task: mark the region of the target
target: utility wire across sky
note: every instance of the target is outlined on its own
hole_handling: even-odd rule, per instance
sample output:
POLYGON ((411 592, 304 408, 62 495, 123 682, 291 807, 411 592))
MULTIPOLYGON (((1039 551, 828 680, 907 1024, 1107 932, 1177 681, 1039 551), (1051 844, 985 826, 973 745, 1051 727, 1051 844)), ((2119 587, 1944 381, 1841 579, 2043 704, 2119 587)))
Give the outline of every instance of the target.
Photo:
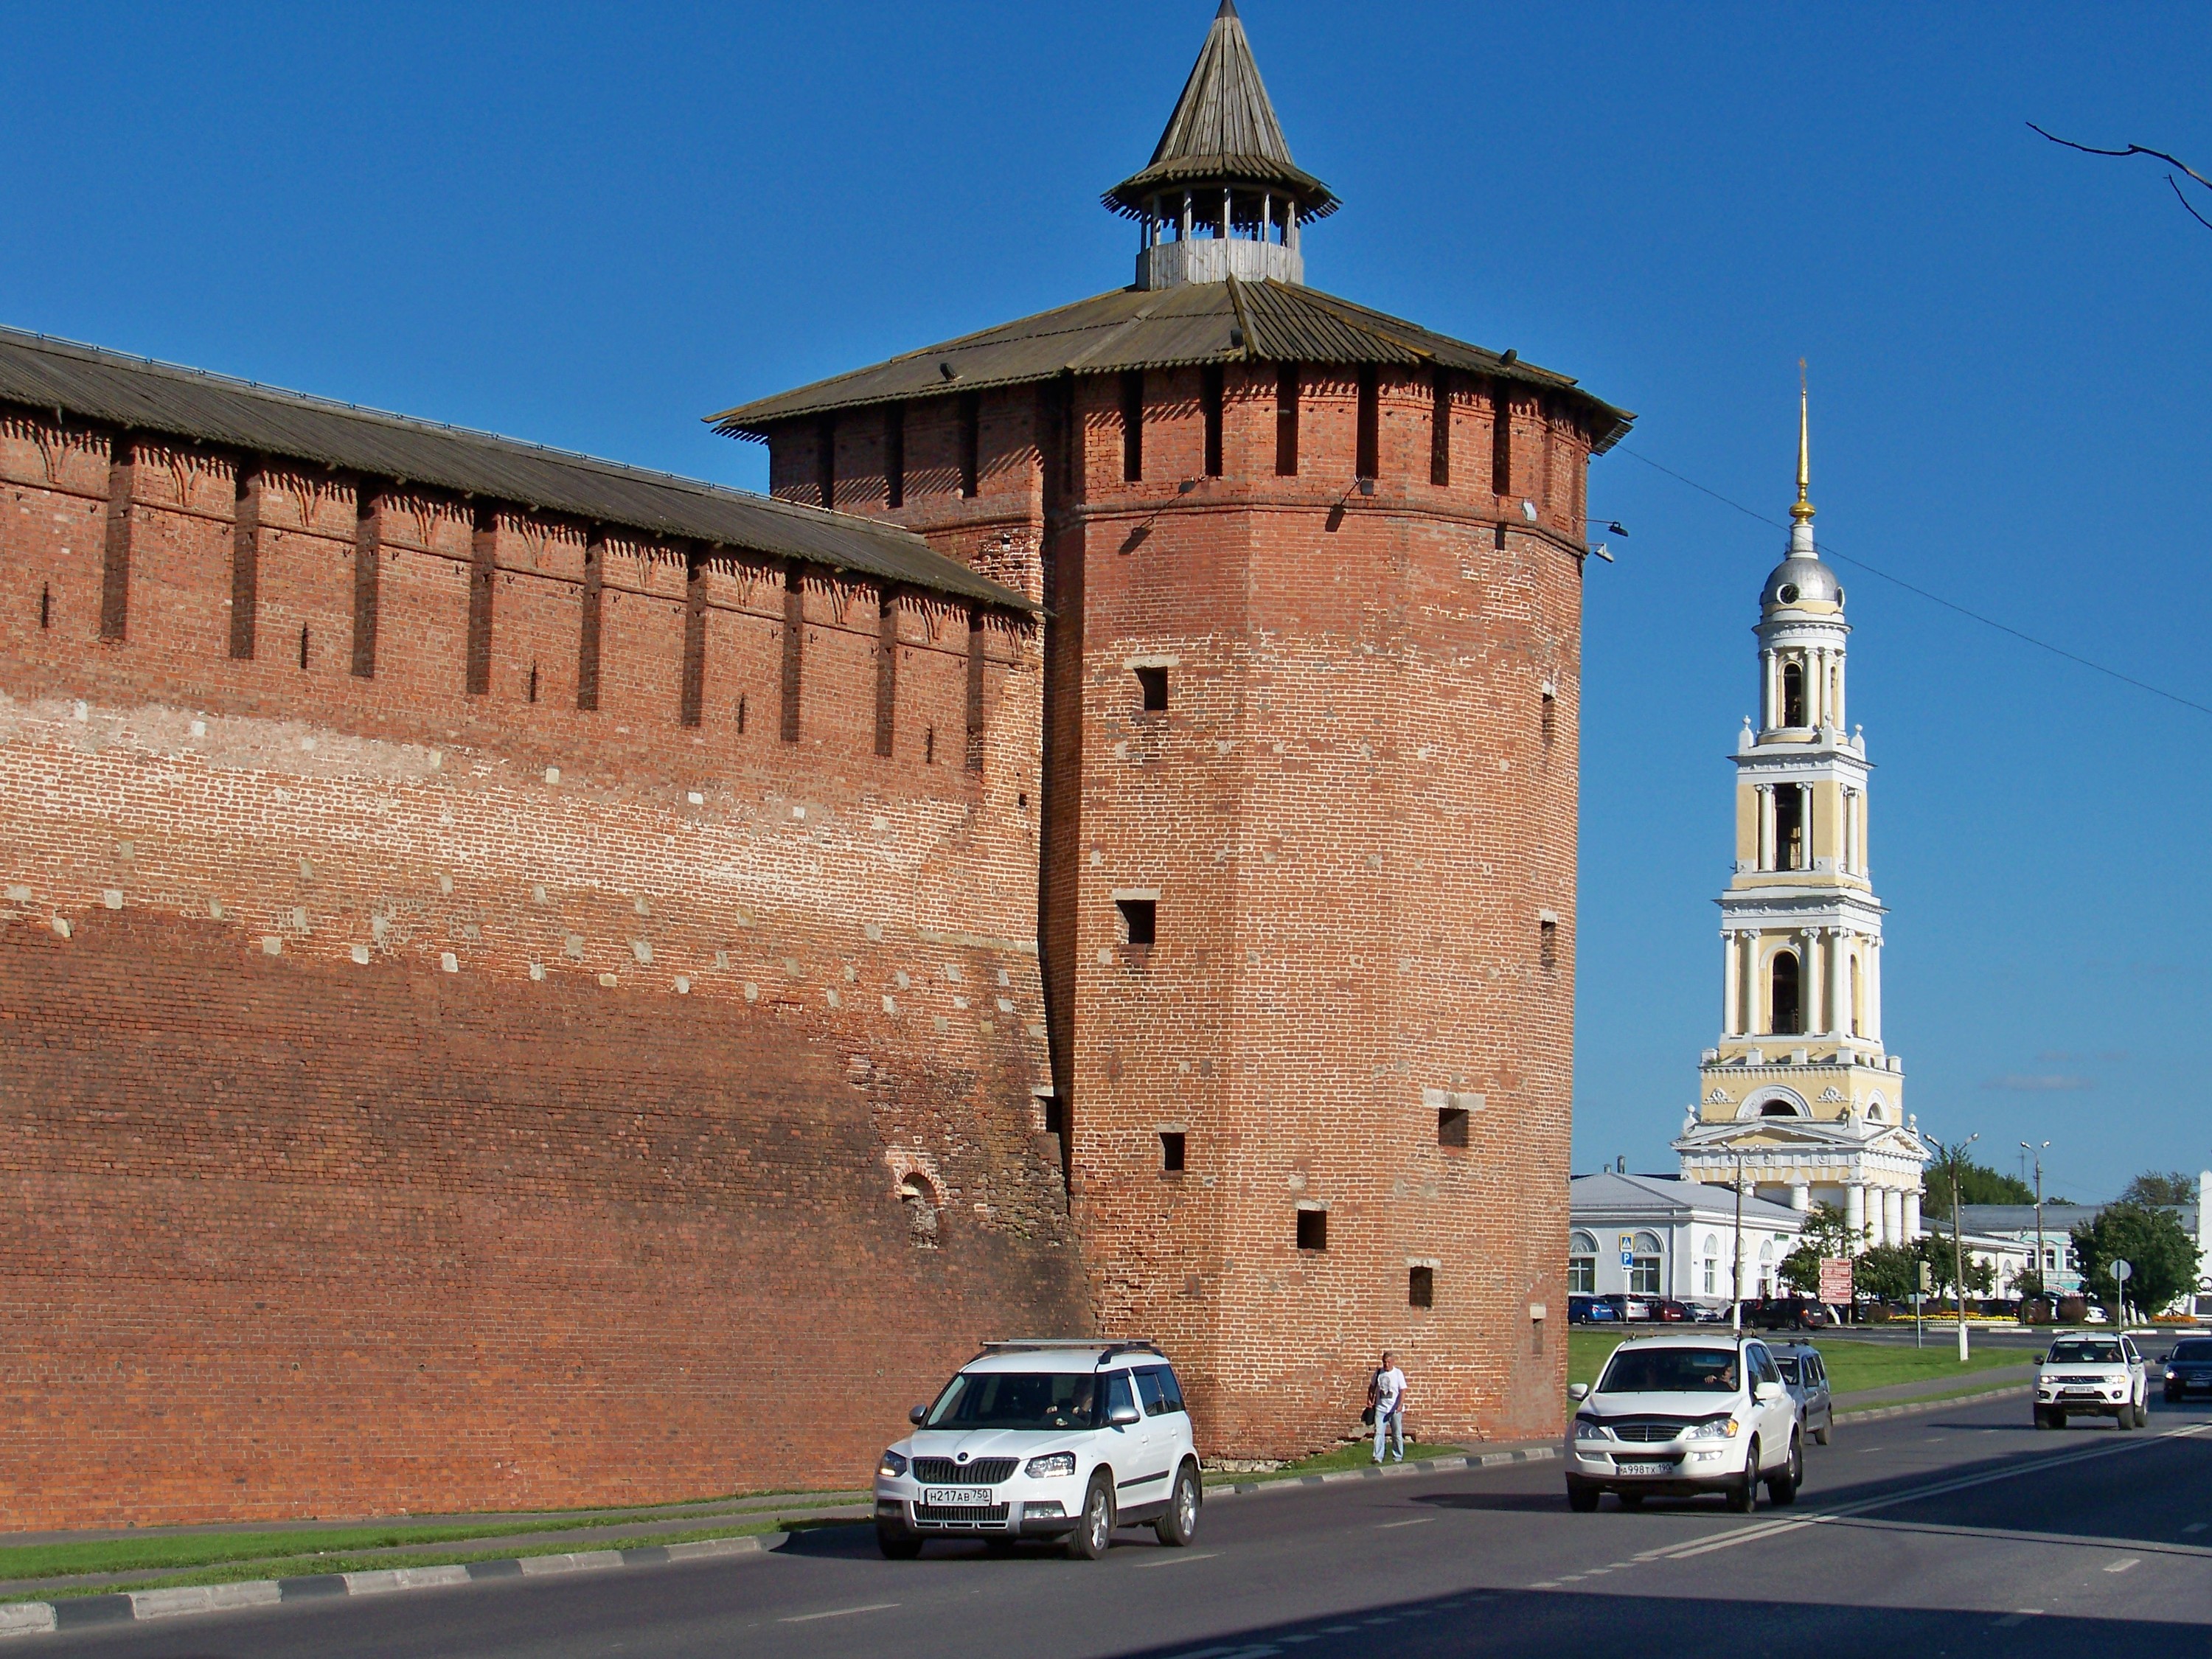
MULTIPOLYGON (((1843 562, 1923 599, 2059 658, 2202 714, 2212 715, 2212 707, 2138 678, 1962 605, 1837 549, 1825 535, 1820 541, 1821 556, 1843 562)), ((1661 473, 1764 525, 1786 531, 1789 526, 1634 450, 1620 446, 1616 453, 1625 453, 1661 473)))

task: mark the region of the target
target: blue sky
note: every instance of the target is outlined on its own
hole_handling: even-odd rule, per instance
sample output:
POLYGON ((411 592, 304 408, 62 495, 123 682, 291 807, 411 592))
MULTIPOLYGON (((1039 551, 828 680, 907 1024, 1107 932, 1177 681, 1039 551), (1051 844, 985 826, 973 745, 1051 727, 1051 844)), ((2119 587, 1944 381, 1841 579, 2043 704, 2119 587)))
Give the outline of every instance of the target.
MULTIPOLYGON (((1790 498, 1797 358, 1811 361, 1819 526, 1830 547, 2040 637, 2209 705, 2205 387, 2212 384, 2212 233, 2187 219, 2152 161, 2098 161, 2053 149, 2023 125, 2173 150, 2212 173, 2212 48, 2187 8, 1339 5, 1250 0, 1246 22, 1297 155, 1347 202, 1306 241, 1316 284, 1572 374, 1642 419, 1593 476, 1592 507, 1630 527, 1588 581, 1576 1166, 1662 1167, 1719 1014, 1716 895, 1729 855, 1729 744, 1752 697, 1753 597, 1783 535, 1652 471, 1641 454, 1778 520, 1790 498)), ((1133 234, 1096 206, 1097 192, 1145 161, 1207 26, 1209 0, 1111 5, 293 9, 9 8, 1 61, 0 321, 758 488, 763 457, 698 425, 709 410, 1126 282, 1133 234)), ((1875 757, 1873 872, 1890 915, 1886 1026, 1923 1124, 1995 1150, 2048 1138, 2052 1189, 2105 1196, 2138 1169, 2212 1162, 2205 1066, 2212 720, 2027 647, 1841 562, 1854 626, 1851 704, 1875 757)))

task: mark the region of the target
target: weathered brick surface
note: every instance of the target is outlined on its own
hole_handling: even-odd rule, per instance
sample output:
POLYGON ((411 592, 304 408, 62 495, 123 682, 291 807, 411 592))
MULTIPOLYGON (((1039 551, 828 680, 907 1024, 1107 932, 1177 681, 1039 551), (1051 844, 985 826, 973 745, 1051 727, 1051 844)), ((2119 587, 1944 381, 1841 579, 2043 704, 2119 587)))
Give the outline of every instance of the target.
POLYGON ((100 640, 108 441, 20 413, 0 424, 0 1403, 12 1425, 0 1510, 17 1527, 660 1499, 769 1484, 848 1483, 981 1334, 1082 1328, 1088 1317, 1060 1167, 1031 1099, 1048 1073, 1035 920, 1039 638, 1012 618, 984 629, 982 771, 964 767, 969 616, 920 595, 902 605, 894 754, 875 754, 878 594, 852 584, 805 579, 799 741, 779 737, 785 573, 713 552, 704 570, 701 723, 681 724, 690 550, 610 538, 604 560, 599 709, 577 708, 585 573, 582 529, 501 512, 495 525, 489 690, 465 696, 473 516, 465 504, 392 490, 378 509, 374 675, 354 674, 357 481, 265 467, 253 659, 232 659, 233 460, 140 442, 124 638, 100 640), (899 1188, 913 1178, 940 1207, 919 1243, 899 1188))
MULTIPOLYGON (((1187 1373, 1207 1449, 1240 1455, 1292 1455, 1355 1427, 1366 1371, 1385 1345, 1404 1357, 1424 1434, 1502 1437, 1555 1429, 1564 1381, 1565 1188, 1571 1076, 1581 526, 1589 435, 1527 387, 1512 396, 1506 489, 1492 491, 1498 387, 1462 376, 1450 384, 1448 481, 1433 483, 1434 381, 1390 369, 1378 375, 1377 477, 1370 495, 1356 489, 1357 375, 1304 370, 1297 476, 1276 476, 1276 366, 1227 369, 1220 477, 1206 478, 1200 371, 1146 374, 1142 480, 1125 483, 1120 377, 982 394, 985 465, 974 497, 956 493, 957 395, 907 405, 905 502, 890 509, 879 451, 844 435, 882 431, 880 410, 854 411, 836 422, 839 506, 893 517, 967 561, 1034 556, 1050 621, 1041 690, 1045 762, 1039 928, 1072 1185, 1098 1328, 1165 1340, 1187 1373), (1115 895, 1158 893, 1159 941, 1147 950, 1124 942, 1115 895), (1143 713, 1133 659, 1168 666, 1170 708, 1143 713), (1437 1109, 1477 1098, 1465 1149, 1439 1145, 1437 1109), (1328 1250, 1296 1249, 1298 1204, 1328 1206, 1328 1250), (1409 1306, 1409 1267, 1434 1263, 1435 1306, 1409 1306), (1161 1133, 1184 1134, 1188 1169, 1163 1170, 1161 1133)), ((771 476, 780 494, 814 501, 821 426, 807 421, 771 435, 771 476)))

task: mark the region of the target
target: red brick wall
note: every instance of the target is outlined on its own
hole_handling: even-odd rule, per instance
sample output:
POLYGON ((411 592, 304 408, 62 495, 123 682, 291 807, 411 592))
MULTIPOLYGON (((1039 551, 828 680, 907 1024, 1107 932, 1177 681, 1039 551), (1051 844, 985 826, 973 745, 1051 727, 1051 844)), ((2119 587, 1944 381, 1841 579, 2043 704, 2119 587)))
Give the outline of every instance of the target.
MULTIPOLYGON (((1033 536, 1047 605, 1041 935, 1056 1083, 1069 1115, 1068 1158, 1098 1328, 1164 1340, 1188 1375, 1205 1444, 1217 1455, 1292 1456, 1355 1430, 1367 1370, 1387 1344, 1413 1376, 1415 1427, 1431 1437, 1504 1437, 1554 1431, 1563 1395, 1583 488, 1589 441, 1568 411, 1516 387, 1510 481, 1492 479, 1498 386, 1462 375, 1451 380, 1449 483, 1431 483, 1434 383, 1426 370, 1379 373, 1379 477, 1371 496, 1355 490, 1356 375, 1304 371, 1297 477, 1274 477, 1276 368, 1227 371, 1222 478, 1206 479, 1198 371, 1147 374, 1143 481, 1124 483, 1119 377, 1077 380, 1065 458, 1047 389, 984 395, 985 489, 963 499, 949 465, 955 397, 908 406, 906 522, 971 562, 1033 536), (1158 890, 1160 942, 1147 952, 1121 944, 1115 891, 1158 890), (1133 657, 1171 661, 1170 711, 1140 713, 1133 657), (1465 1150, 1438 1146, 1437 1106, 1480 1097, 1465 1150), (1328 1206, 1328 1250, 1294 1249, 1299 1202, 1328 1206), (1408 1306, 1408 1267, 1435 1263, 1436 1306, 1408 1306), (1162 1129, 1187 1135, 1187 1171, 1161 1171, 1162 1129)), ((805 498, 818 429, 799 422, 771 442, 777 488, 805 498)), ((859 487, 841 506, 881 512, 859 487)))
POLYGON ((0 1375, 13 1440, 0 1504, 19 1528, 660 1499, 760 1486, 856 1483, 912 1404, 988 1334, 1083 1329, 1089 1316, 1057 1161, 1031 1102, 1047 1072, 1036 926, 1039 638, 1025 623, 986 629, 984 769, 921 760, 917 720, 966 714, 967 612, 932 637, 910 621, 893 757, 875 756, 876 591, 808 580, 800 741, 778 736, 784 573, 718 553, 708 558, 701 725, 680 725, 687 550, 611 541, 605 562, 599 711, 576 708, 584 543, 575 526, 501 515, 488 695, 464 696, 472 518, 463 503, 395 494, 382 508, 375 676, 351 673, 356 489, 313 471, 303 501, 273 464, 264 483, 256 655, 228 657, 234 468, 224 458, 147 450, 137 468, 125 639, 98 641, 107 444, 24 416, 0 426, 0 1375), (943 1206, 934 1245, 913 1243, 898 1185, 918 1174, 943 1206))

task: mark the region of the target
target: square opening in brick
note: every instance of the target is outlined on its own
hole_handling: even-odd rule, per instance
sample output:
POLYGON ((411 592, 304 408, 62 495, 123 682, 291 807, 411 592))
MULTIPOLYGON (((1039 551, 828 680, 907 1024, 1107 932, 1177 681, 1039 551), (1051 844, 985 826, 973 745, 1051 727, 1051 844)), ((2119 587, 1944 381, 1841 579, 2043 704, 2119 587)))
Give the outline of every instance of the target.
POLYGON ((1046 1133, 1064 1134, 1066 1131, 1066 1110, 1064 1103, 1056 1098, 1048 1097, 1044 1102, 1044 1122, 1046 1133))
POLYGON ((1168 707, 1168 670, 1163 666, 1138 667, 1133 672, 1140 690, 1140 707, 1143 712, 1164 712, 1168 707))
POLYGON ((1297 1248, 1302 1251, 1325 1251, 1328 1247, 1328 1214, 1326 1211, 1316 1209, 1301 1209, 1297 1212, 1296 1234, 1297 1248))
POLYGON ((1427 1266, 1413 1266, 1408 1269, 1408 1306, 1426 1309, 1434 1307, 1434 1269, 1427 1266))
POLYGON ((1465 1148, 1469 1145, 1470 1111, 1465 1108, 1446 1107, 1437 1110, 1437 1141, 1441 1146, 1465 1148))
POLYGON ((1122 923, 1123 943, 1134 946, 1152 946, 1156 941, 1157 901, 1150 899, 1123 899, 1115 901, 1122 923))
POLYGON ((1181 1173, 1186 1169, 1186 1134, 1182 1132, 1163 1132, 1158 1135, 1161 1145, 1163 1172, 1181 1173))

